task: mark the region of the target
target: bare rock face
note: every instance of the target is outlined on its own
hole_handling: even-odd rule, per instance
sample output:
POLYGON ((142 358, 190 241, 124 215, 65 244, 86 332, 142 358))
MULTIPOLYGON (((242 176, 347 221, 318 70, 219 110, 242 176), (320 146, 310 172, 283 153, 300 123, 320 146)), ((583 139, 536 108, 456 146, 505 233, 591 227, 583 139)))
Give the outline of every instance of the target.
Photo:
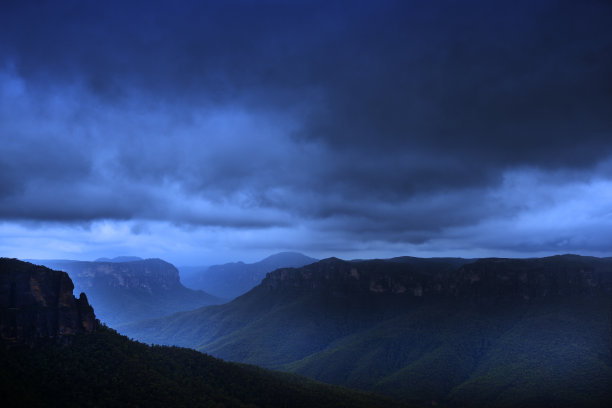
POLYGON ((453 276, 452 293, 460 297, 478 299, 489 297, 502 298, 517 298, 527 301, 544 298, 561 297, 608 295, 612 290, 612 260, 608 258, 600 258, 572 255, 560 255, 550 257, 526 259, 483 259, 463 266, 453 276))
POLYGON ((347 261, 331 258, 300 268, 283 268, 269 273, 261 285, 268 290, 291 289, 330 291, 337 295, 356 293, 379 296, 387 295, 418 298, 445 297, 477 302, 492 300, 516 300, 525 301, 562 296, 596 296, 612 292, 612 259, 564 255, 550 257, 527 259, 503 259, 497 258, 481 259, 458 266, 454 260, 421 259, 413 258, 385 260, 347 261))
POLYGON ((68 272, 78 290, 89 291, 90 288, 97 288, 104 287, 108 288, 133 290, 151 294, 158 294, 181 287, 178 270, 171 264, 160 259, 149 259, 125 262, 111 261, 100 262, 70 261, 44 261, 45 265, 51 268, 68 272))
POLYGON ((127 323, 159 317, 181 311, 190 310, 213 304, 224 303, 221 299, 204 292, 189 289, 182 285, 179 279, 179 271, 171 264, 160 259, 150 259, 121 262, 115 258, 110 262, 92 262, 68 260, 32 260, 33 263, 43 265, 54 270, 65 271, 71 279, 75 288, 75 293, 86 292, 89 301, 95 308, 97 317, 109 326, 116 328, 127 323))
POLYGON ((31 264, 14 259, 0 258, 0 341, 9 344, 25 344, 31 346, 46 343, 54 343, 65 344, 70 343, 74 335, 81 333, 87 333, 95 331, 99 324, 84 292, 77 300, 73 294, 74 285, 66 273, 31 264))

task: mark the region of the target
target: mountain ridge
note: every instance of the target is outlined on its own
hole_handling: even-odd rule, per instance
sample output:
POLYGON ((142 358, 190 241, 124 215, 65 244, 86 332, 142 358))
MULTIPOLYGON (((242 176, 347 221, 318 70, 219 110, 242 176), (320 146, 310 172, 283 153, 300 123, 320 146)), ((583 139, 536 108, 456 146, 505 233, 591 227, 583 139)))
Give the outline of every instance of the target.
POLYGON ((111 258, 103 257, 95 259, 94 262, 126 262, 139 261, 144 260, 143 258, 136 256, 117 256, 113 258, 111 258))
POLYGON ((124 333, 147 342, 192 347, 223 359, 290 371, 330 383, 384 393, 398 398, 473 406, 542 406, 540 397, 556 406, 605 406, 611 400, 612 368, 612 335, 610 331, 612 292, 612 260, 592 257, 556 256, 530 259, 493 258, 474 260, 448 259, 424 259, 347 261, 331 258, 299 268, 282 268, 269 273, 260 285, 229 303, 196 310, 121 328, 124 333), (555 396, 554 391, 559 388, 566 390, 562 397, 555 396))
POLYGON ((291 252, 287 251, 274 254, 254 263, 232 262, 219 265, 213 265, 206 268, 180 268, 182 281, 186 286, 202 290, 223 298, 232 299, 245 293, 260 283, 266 273, 282 267, 298 267, 318 261, 299 252, 291 252))
POLYGON ((325 289, 335 288, 341 291, 357 291, 375 293, 410 294, 416 297, 427 295, 462 297, 484 296, 488 294, 496 296, 519 296, 526 300, 534 296, 544 296, 548 294, 564 295, 573 292, 612 291, 612 264, 604 258, 586 257, 571 255, 559 255, 550 257, 524 259, 502 258, 484 258, 469 262, 458 258, 447 258, 439 263, 435 263, 441 258, 430 258, 425 261, 431 263, 429 269, 420 264, 426 259, 411 258, 409 263, 395 258, 388 260, 346 261, 335 258, 328 258, 316 263, 300 268, 281 268, 267 274, 261 286, 270 290, 290 287, 294 288, 325 289), (497 269, 490 268, 497 263, 497 269))

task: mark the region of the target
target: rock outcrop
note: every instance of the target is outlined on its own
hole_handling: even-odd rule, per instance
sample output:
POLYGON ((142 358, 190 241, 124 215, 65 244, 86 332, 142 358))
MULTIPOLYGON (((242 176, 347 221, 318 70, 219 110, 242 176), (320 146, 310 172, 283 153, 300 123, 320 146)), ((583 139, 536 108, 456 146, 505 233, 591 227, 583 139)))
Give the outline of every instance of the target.
POLYGON ((68 274, 14 259, 0 258, 0 340, 6 344, 25 344, 31 346, 44 343, 68 344, 76 334, 94 332, 99 324, 85 294, 81 293, 78 299, 73 296, 74 285, 68 274))

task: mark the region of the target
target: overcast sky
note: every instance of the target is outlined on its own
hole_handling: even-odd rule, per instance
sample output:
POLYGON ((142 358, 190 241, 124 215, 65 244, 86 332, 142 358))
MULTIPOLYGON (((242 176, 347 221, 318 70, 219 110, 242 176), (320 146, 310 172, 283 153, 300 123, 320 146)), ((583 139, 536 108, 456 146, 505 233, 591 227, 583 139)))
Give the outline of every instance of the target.
POLYGON ((537 256, 562 252, 612 256, 612 3, 608 1, 312 1, 71 1, 2 1, 0 8, 0 257, 93 259, 100 256, 133 255, 164 258, 178 265, 256 260, 277 251, 295 250, 317 257, 365 258, 404 255, 427 256, 537 256))

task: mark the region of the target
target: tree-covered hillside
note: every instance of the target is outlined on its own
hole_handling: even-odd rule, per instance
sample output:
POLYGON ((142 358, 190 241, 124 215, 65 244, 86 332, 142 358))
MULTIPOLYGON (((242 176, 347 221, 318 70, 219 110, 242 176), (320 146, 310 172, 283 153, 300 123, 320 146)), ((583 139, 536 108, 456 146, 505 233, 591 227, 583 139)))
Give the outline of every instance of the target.
POLYGON ((3 407, 226 407, 398 407, 403 405, 381 397, 322 384, 298 376, 270 371, 251 366, 227 363, 192 350, 173 347, 149 346, 128 339, 104 327, 93 334, 77 336, 70 346, 49 345, 33 348, 24 347, 0 348, 0 398, 3 407))
POLYGON ((404 405, 379 396, 322 384, 294 375, 269 371, 257 367, 224 362, 193 350, 172 347, 150 346, 133 341, 98 323, 85 297, 74 298, 73 285, 66 273, 12 259, 0 258, 0 403, 2 407, 265 407, 399 407, 404 405))
POLYGON ((404 399, 477 406, 605 406, 612 397, 611 335, 612 261, 608 259, 564 256, 528 260, 486 259, 465 263, 454 260, 420 260, 412 258, 378 261, 347 262, 331 258, 299 269, 281 269, 269 274, 259 287, 229 303, 149 321, 124 328, 126 334, 152 343, 177 344, 198 349, 227 360, 243 362, 302 374, 321 381, 379 392, 404 399))

